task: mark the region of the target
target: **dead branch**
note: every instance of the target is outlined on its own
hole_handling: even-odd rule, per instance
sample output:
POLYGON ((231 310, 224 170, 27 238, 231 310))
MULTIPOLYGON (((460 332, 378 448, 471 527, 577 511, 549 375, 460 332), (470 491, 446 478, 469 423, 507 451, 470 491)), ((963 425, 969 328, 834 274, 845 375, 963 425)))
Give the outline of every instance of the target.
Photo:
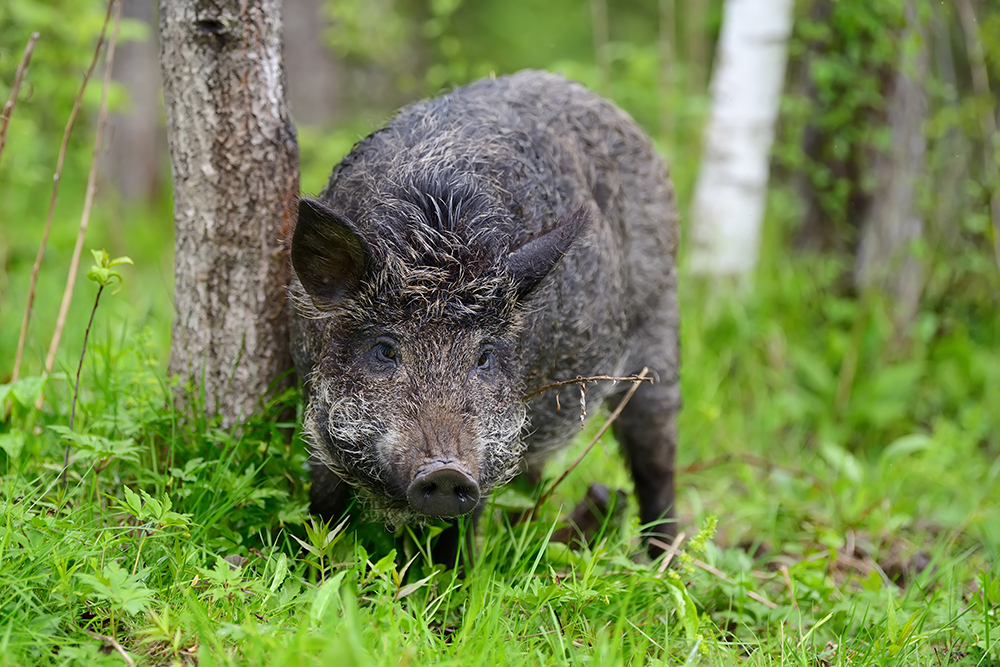
POLYGON ((101 640, 107 644, 120 654, 128 667, 135 667, 136 663, 117 640, 110 636, 98 633, 85 629, 86 632, 95 638, 101 640))
POLYGON ((23 77, 31 58, 35 44, 40 35, 37 31, 31 34, 26 46, 20 63, 16 71, 10 95, 8 100, 0 114, 0 155, 2 155, 5 144, 9 124, 18 96, 23 77))
MULTIPOLYGON (((536 515, 539 509, 569 474, 573 471, 596 444, 606 431, 613 424, 642 382, 651 381, 647 376, 648 368, 644 368, 639 374, 631 378, 598 378, 605 379, 626 380, 632 382, 632 386, 609 417, 594 436, 584 450, 539 499, 529 513, 523 515, 522 520, 536 515)), ((560 383, 555 383, 549 387, 543 387, 538 393, 544 389, 563 384, 569 384, 591 379, 589 378, 579 378, 572 381, 560 383)))
MULTIPOLYGON (((523 399, 525 402, 547 390, 575 384, 580 386, 580 421, 581 429, 584 428, 587 413, 586 408, 586 382, 604 381, 623 382, 637 382, 635 381, 653 382, 653 378, 640 378, 636 376, 623 377, 602 375, 603 376, 587 376, 589 377, 578 376, 571 380, 560 381, 546 385, 530 393, 523 399)), ((559 401, 559 392, 555 395, 557 410, 561 409, 559 401)))
MULTIPOLYGON (((730 581, 730 578, 722 571, 698 559, 692 559, 692 564, 706 572, 724 581, 730 581)), ((751 598, 765 605, 770 609, 777 609, 777 604, 752 591, 746 590, 746 594, 751 598)))
POLYGON ((661 577, 668 567, 673 558, 678 552, 680 545, 686 537, 685 533, 681 531, 669 545, 653 536, 648 539, 650 544, 664 550, 663 558, 657 569, 657 577, 661 577))
POLYGON ((561 381, 548 384, 533 391, 526 395, 523 399, 525 402, 546 391, 551 389, 569 385, 600 381, 627 382, 653 382, 653 378, 649 377, 644 377, 641 374, 624 377, 603 375, 595 376, 578 376, 574 379, 561 381))
POLYGON ((17 381, 30 321, 40 267, 44 256, 50 231, 69 139, 82 103, 83 96, 104 44, 106 30, 110 19, 113 2, 109 1, 105 18, 90 66, 85 74, 69 118, 65 127, 53 180, 53 188, 42 238, 32 271, 26 304, 16 352, 11 382, 17 381))
MULTIPOLYGON (((96 183, 104 129, 107 118, 107 100, 122 10, 122 1, 110 0, 110 4, 116 6, 114 27, 108 46, 105 62, 105 67, 101 101, 95 139, 92 162, 88 179, 88 185, 76 243, 71 261, 67 282, 45 364, 45 372, 50 373, 52 369, 71 301, 91 212, 96 193, 96 183)), ((39 408, 44 395, 40 395, 35 408, 39 408)))

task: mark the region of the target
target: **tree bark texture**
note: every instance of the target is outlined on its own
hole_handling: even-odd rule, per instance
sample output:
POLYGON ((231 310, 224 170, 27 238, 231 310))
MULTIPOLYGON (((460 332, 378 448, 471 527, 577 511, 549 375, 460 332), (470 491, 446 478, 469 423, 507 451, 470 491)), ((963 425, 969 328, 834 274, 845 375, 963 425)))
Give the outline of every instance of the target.
MULTIPOLYGON (((228 426, 253 411, 271 384, 290 370, 285 290, 289 273, 286 240, 292 228, 298 193, 298 156, 295 130, 286 101, 286 81, 281 58, 281 0, 161 0, 159 7, 162 76, 169 145, 173 169, 175 226, 175 309, 170 370, 197 392, 204 392, 205 410, 221 415, 228 426)), ((190 393, 182 387, 177 398, 187 407, 190 393)))
POLYGON ((924 172, 926 143, 923 127, 927 117, 928 100, 925 90, 929 66, 929 58, 924 35, 917 40, 911 39, 922 31, 914 1, 907 4, 907 22, 904 43, 914 42, 919 45, 915 50, 901 49, 900 63, 889 95, 887 108, 891 137, 889 150, 876 155, 873 167, 876 182, 870 206, 862 223, 861 237, 855 263, 855 281, 860 290, 875 289, 884 291, 894 304, 896 318, 901 321, 908 321, 916 311, 923 288, 923 269, 913 252, 915 243, 924 237, 924 221, 918 209, 917 192, 920 176, 924 172))
POLYGON ((726 0, 716 62, 711 85, 711 111, 706 133, 704 155, 696 186, 692 209, 692 269, 698 273, 744 277, 752 272, 757 262, 769 171, 769 158, 783 85, 793 10, 793 0, 726 0))

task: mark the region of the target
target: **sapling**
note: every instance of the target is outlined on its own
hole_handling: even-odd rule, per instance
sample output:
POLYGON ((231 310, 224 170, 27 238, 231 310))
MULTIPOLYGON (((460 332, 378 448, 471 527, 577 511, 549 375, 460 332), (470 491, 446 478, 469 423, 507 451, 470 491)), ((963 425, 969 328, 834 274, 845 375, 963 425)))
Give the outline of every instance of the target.
MULTIPOLYGON (((93 265, 87 272, 87 278, 98 285, 95 300, 85 332, 75 382, 68 427, 71 432, 73 430, 80 378, 90 331, 104 289, 117 279, 120 286, 123 282, 123 275, 113 267, 124 264, 134 264, 130 257, 124 256, 111 259, 105 249, 99 251, 91 249, 91 252, 97 264, 93 265)), ((62 474, 62 484, 65 489, 71 444, 67 443, 64 455, 64 464, 62 474)))

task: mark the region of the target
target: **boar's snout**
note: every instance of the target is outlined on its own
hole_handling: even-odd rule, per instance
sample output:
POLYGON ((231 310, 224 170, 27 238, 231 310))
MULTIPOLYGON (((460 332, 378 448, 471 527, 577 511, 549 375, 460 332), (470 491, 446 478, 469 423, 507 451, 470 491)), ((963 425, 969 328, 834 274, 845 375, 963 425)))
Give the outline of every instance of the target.
POLYGON ((409 486, 407 496, 411 508, 425 515, 445 517, 456 517, 469 513, 478 505, 480 498, 479 484, 465 471, 452 465, 438 464, 420 472, 409 486))

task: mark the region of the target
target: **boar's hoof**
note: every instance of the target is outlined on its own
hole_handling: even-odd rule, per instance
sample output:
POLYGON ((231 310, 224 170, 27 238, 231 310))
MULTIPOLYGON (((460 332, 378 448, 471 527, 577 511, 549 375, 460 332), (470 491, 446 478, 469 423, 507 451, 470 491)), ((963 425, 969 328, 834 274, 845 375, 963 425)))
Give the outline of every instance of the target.
POLYGON ((457 468, 448 466, 440 466, 425 470, 416 477, 409 487, 407 494, 408 501, 413 509, 425 515, 445 517, 454 517, 470 513, 477 505, 480 498, 479 485, 467 473, 457 468))

